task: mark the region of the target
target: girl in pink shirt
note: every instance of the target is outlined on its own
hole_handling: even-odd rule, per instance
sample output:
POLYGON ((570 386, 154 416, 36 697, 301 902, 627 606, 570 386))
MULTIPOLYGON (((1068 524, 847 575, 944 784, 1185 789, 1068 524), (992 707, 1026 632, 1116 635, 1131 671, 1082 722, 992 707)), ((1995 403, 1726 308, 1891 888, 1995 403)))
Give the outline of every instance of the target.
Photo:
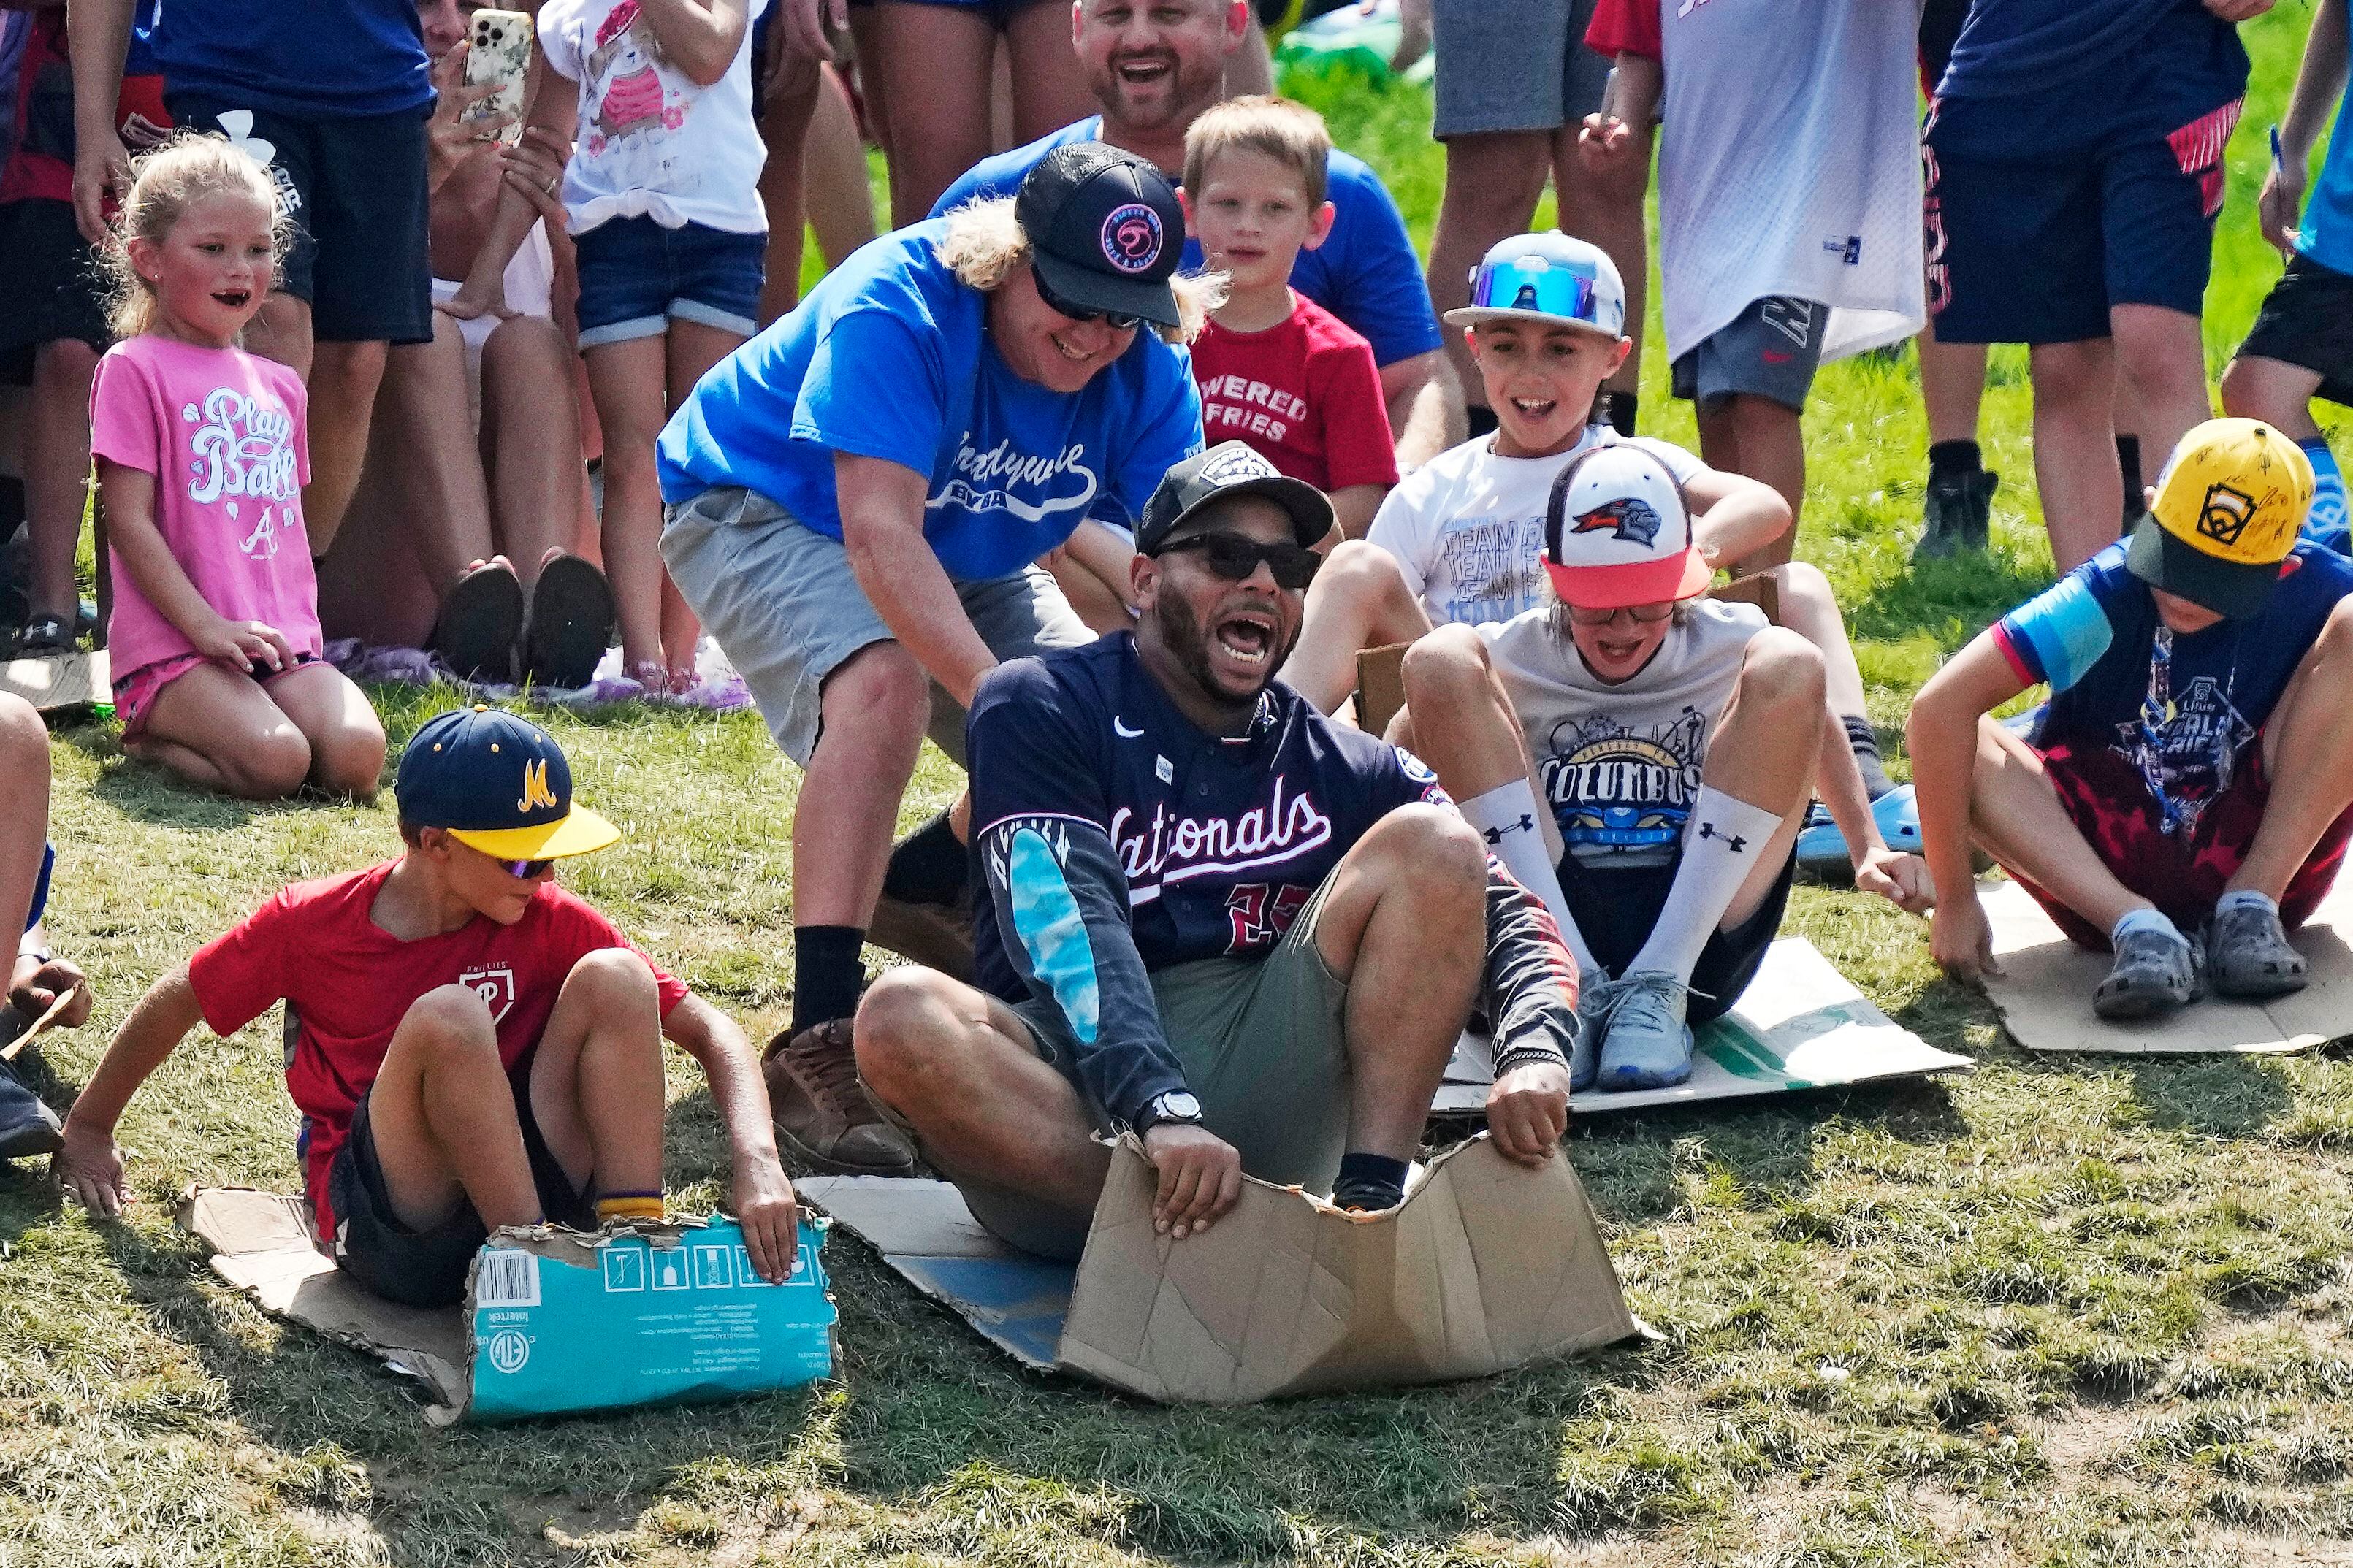
POLYGON ((385 735, 364 694, 322 658, 315 582, 300 497, 308 477, 304 384, 292 370, 242 352, 238 336, 266 300, 288 227, 268 173, 242 150, 217 138, 186 135, 140 159, 118 222, 116 344, 99 363, 92 393, 92 452, 106 508, 113 589, 108 639, 125 749, 206 785, 252 799, 284 798, 311 782, 339 795, 373 796, 385 753, 385 735))

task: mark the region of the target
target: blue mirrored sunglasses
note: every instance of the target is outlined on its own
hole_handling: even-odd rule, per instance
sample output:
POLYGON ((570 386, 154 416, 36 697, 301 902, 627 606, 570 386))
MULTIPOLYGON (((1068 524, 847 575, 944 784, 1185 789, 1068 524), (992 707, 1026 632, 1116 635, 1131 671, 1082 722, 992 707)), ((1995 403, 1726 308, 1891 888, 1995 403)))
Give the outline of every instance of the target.
POLYGON ((1598 325, 1596 318, 1597 275, 1570 264, 1551 262, 1541 257, 1525 257, 1502 265, 1482 265, 1472 274, 1472 307, 1481 309, 1527 310, 1598 325))

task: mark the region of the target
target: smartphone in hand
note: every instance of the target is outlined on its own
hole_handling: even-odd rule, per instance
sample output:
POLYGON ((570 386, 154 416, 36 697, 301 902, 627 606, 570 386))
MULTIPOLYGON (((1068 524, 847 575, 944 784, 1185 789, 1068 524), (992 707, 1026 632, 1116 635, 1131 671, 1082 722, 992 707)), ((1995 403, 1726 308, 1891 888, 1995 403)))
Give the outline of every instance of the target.
POLYGON ((469 107, 460 115, 461 123, 503 117, 505 122, 497 132, 497 140, 511 147, 520 141, 526 75, 534 32, 532 16, 520 11, 482 9, 472 14, 465 76, 468 86, 495 86, 499 90, 469 107))

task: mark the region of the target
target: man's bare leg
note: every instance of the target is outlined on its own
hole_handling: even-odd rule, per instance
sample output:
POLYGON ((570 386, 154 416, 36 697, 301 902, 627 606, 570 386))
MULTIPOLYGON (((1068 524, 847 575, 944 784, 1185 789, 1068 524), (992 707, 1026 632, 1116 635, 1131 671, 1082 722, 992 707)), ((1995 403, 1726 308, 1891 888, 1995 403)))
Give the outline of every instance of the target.
POLYGON ((2035 471, 2055 569, 2061 574, 2082 563, 2117 537, 2121 523, 2122 483, 2116 453, 2113 405, 2116 384, 2116 356, 2113 340, 2102 338, 2072 342, 2034 345, 2031 350, 2035 471))

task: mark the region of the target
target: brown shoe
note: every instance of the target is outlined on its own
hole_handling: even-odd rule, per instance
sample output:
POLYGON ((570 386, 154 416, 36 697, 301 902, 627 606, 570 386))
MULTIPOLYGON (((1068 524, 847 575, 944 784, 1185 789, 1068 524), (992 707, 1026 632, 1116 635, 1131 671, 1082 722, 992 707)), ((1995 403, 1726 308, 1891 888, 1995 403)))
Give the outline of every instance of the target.
POLYGON ((865 938, 867 942, 967 984, 972 983, 974 967, 973 924, 965 910, 947 904, 896 900, 886 894, 880 899, 865 938))
POLYGON ((858 1079, 852 1047, 852 1025, 848 1017, 817 1024, 788 1039, 782 1031, 769 1042, 763 1066, 779 1142, 799 1163, 835 1173, 894 1176, 911 1174, 915 1158, 912 1140, 881 1114, 858 1079))

